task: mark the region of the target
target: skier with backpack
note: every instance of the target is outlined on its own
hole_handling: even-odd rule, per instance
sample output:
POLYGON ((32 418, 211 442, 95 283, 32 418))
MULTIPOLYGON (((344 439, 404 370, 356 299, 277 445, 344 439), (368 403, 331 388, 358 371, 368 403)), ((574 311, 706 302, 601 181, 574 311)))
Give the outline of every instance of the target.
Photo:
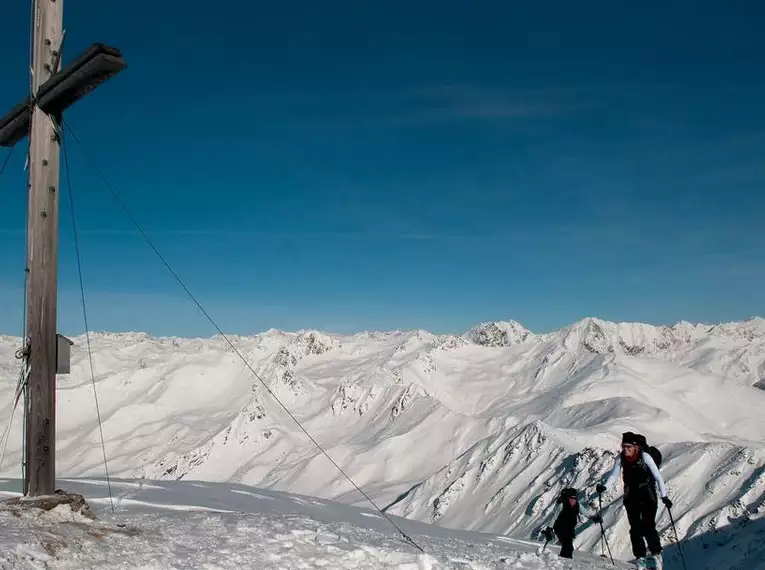
POLYGON ((596 490, 599 495, 611 488, 621 474, 624 486, 623 504, 626 510, 630 527, 630 535, 632 550, 639 568, 655 568, 661 561, 662 546, 656 527, 655 519, 658 508, 658 499, 656 491, 657 483, 661 499, 667 508, 671 509, 672 503, 668 496, 668 492, 659 470, 662 458, 661 454, 657 448, 648 445, 646 439, 643 435, 625 431, 622 438, 622 450, 616 460, 613 468, 605 483, 597 485, 596 490), (646 555, 649 550, 652 556, 646 555))
MULTIPOLYGON (((541 532, 548 542, 551 541, 554 533, 557 537, 561 545, 559 557, 568 558, 573 558, 573 541, 576 535, 575 529, 579 521, 580 513, 580 506, 578 500, 578 493, 577 489, 571 488, 565 488, 561 492, 557 500, 557 504, 561 504, 562 508, 555 521, 552 527, 548 527, 541 532)), ((587 517, 598 522, 599 515, 587 517)))

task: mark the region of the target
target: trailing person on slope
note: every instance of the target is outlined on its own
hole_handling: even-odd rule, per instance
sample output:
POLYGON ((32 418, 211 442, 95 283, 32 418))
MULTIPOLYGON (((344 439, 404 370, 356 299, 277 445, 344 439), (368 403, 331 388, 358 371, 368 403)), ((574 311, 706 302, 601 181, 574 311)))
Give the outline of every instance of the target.
POLYGON ((605 484, 599 484, 595 489, 600 494, 611 488, 621 474, 624 486, 623 504, 626 510, 630 527, 630 536, 633 554, 640 565, 646 564, 647 548, 656 559, 661 554, 662 548, 656 525, 655 519, 658 508, 658 501, 655 484, 658 483, 661 499, 668 509, 672 507, 665 484, 654 459, 649 451, 654 452, 660 465, 661 456, 655 448, 649 448, 645 436, 626 431, 622 438, 622 450, 605 484))
MULTIPOLYGON (((552 528, 549 527, 542 532, 548 542, 552 539, 553 531, 561 544, 560 557, 569 558, 573 558, 573 541, 576 535, 575 529, 579 521, 580 511, 580 506, 578 500, 578 491, 573 488, 564 488, 558 498, 557 503, 563 506, 555 521, 552 528)), ((597 519, 597 515, 587 518, 597 519)))

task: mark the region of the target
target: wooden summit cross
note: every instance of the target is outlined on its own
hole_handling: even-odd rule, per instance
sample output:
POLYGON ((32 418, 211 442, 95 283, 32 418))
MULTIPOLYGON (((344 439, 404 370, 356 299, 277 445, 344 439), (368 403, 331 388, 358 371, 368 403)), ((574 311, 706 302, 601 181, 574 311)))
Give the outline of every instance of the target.
POLYGON ((12 147, 29 135, 29 150, 27 264, 29 283, 26 293, 28 306, 27 321, 28 337, 24 340, 24 353, 29 363, 26 409, 24 496, 53 495, 55 488, 55 398, 58 350, 57 318, 58 210, 61 127, 63 111, 92 90, 127 67, 119 51, 102 44, 95 44, 65 68, 61 70, 61 52, 63 41, 63 0, 33 0, 33 53, 31 95, 0 119, 0 146, 12 147))

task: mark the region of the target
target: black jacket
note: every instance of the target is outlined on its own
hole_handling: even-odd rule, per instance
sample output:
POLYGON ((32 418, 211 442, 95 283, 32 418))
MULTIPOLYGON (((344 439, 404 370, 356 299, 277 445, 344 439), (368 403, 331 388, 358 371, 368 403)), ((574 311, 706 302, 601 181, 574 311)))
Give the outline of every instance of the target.
POLYGON ((580 511, 578 503, 573 507, 566 503, 564 503, 561 510, 554 523, 553 528, 556 534, 560 534, 573 535, 579 520, 579 513, 580 511))

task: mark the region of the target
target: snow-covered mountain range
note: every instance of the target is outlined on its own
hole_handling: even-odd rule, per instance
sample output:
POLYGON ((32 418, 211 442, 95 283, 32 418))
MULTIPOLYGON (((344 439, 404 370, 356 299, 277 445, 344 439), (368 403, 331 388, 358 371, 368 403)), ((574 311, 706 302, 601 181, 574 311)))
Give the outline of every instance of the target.
MULTIPOLYGON (((289 333, 273 330, 250 337, 230 337, 238 349, 287 408, 367 494, 393 514, 450 527, 532 538, 555 516, 555 496, 565 485, 586 489, 587 496, 612 464, 622 430, 642 431, 664 453, 662 469, 675 505, 673 512, 680 536, 713 541, 718 534, 763 516, 765 506, 765 319, 709 326, 682 322, 670 327, 610 322, 589 318, 548 334, 534 334, 515 321, 483 323, 462 335, 437 335, 422 331, 369 332, 340 336, 316 331, 289 333)), ((224 481, 294 492, 368 506, 356 490, 327 460, 222 339, 153 338, 141 333, 102 333, 91 335, 96 382, 111 475, 130 478, 224 481)), ((84 337, 74 339, 72 374, 58 377, 58 472, 69 477, 103 475, 103 458, 84 337)), ((19 338, 0 337, 0 419, 4 428, 9 421, 17 375, 19 338)), ((607 533, 615 557, 630 558, 627 525, 617 489, 605 499, 607 533)), ((16 413, 0 474, 20 476, 21 419, 16 413)), ((577 540, 577 548, 600 551, 599 530, 588 525, 577 540)), ((663 508, 658 526, 666 543, 675 539, 663 508)))

